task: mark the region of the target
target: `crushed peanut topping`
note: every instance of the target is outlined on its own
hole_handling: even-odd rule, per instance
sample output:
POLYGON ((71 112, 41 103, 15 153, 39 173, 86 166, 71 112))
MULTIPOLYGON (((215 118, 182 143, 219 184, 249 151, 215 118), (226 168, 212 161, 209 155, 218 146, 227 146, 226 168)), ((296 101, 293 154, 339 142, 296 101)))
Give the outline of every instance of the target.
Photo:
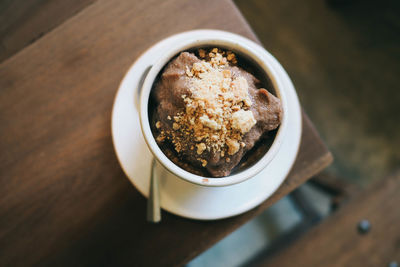
POLYGON ((201 162, 203 167, 205 167, 206 166, 208 162, 206 160, 202 159, 200 159, 201 162))
MULTIPOLYGON (((221 157, 227 155, 233 155, 246 145, 242 141, 242 137, 257 123, 250 108, 252 104, 249 94, 247 80, 241 76, 235 76, 229 68, 232 64, 236 64, 237 60, 235 54, 229 51, 226 52, 216 48, 207 51, 203 49, 198 50, 199 56, 202 60, 193 64, 193 66, 186 66, 185 72, 191 95, 182 95, 185 105, 185 111, 174 114, 173 130, 180 131, 185 135, 179 135, 172 132, 172 143, 174 144, 175 150, 179 153, 182 149, 193 150, 190 140, 195 140, 197 153, 200 156, 207 151, 219 152, 221 157)), ((197 158, 203 167, 207 165, 207 161, 201 158, 197 158)), ((162 133, 156 138, 164 140, 166 133, 162 133)), ((226 163, 231 160, 227 156, 226 163)), ((159 124, 155 126, 159 129, 159 124)), ((167 119, 171 120, 170 115, 167 119)))
POLYGON ((198 50, 200 58, 205 58, 206 56, 206 51, 203 49, 199 49, 199 52, 198 50))
POLYGON ((239 142, 235 140, 229 139, 228 140, 227 138, 226 143, 228 147, 228 154, 231 155, 235 154, 239 149, 240 147, 239 142))
POLYGON ((196 145, 197 147, 197 154, 201 155, 202 154, 204 150, 206 150, 207 147, 206 146, 204 143, 201 143, 196 145))
POLYGON ((173 124, 173 128, 174 130, 178 130, 180 127, 178 123, 174 122, 173 124))
POLYGON ((248 132, 253 126, 256 122, 253 115, 251 111, 248 110, 246 111, 242 109, 237 111, 232 114, 232 128, 240 131, 244 133, 248 132))

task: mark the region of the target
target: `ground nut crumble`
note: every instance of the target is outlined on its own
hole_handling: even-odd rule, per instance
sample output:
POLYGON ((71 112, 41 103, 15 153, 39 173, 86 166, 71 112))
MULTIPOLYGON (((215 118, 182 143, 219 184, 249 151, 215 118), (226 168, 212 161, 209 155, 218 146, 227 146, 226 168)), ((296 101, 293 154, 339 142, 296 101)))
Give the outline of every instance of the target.
MULTIPOLYGON (((183 149, 194 149, 194 147, 184 147, 190 144, 193 137, 198 143, 196 146, 197 154, 200 155, 205 151, 221 152, 221 157, 228 155, 233 155, 238 152, 239 148, 245 145, 241 140, 243 136, 257 123, 250 109, 252 102, 249 96, 247 80, 243 77, 233 77, 230 70, 224 68, 231 64, 236 63, 236 56, 231 52, 225 52, 214 48, 208 55, 210 60, 206 60, 206 52, 201 49, 198 54, 203 58, 200 62, 194 63, 192 67, 186 66, 186 74, 191 95, 182 95, 185 105, 185 111, 177 113, 174 117, 173 130, 178 131, 184 134, 179 136, 173 132, 161 132, 157 138, 160 140, 170 139, 174 145, 175 149, 178 153, 183 149)), ((198 159, 201 163, 203 167, 207 165, 207 161, 199 157, 198 159)), ((160 124, 160 121, 156 121, 156 126, 160 124)))

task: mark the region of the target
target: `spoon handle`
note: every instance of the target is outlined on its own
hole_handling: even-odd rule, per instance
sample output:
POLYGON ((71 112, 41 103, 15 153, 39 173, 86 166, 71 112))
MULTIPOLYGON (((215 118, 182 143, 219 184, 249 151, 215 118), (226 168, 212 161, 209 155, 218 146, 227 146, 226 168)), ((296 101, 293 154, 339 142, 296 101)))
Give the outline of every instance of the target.
POLYGON ((150 187, 148 200, 147 205, 147 220, 150 222, 157 223, 161 221, 160 201, 158 179, 156 175, 154 175, 155 163, 156 165, 156 160, 153 158, 151 166, 150 183, 150 187))

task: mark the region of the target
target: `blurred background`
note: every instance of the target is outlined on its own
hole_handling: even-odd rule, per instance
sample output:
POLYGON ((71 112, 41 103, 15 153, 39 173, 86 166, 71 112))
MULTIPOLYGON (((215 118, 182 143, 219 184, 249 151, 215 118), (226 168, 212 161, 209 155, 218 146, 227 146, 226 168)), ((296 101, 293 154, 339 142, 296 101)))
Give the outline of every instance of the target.
POLYGON ((222 266, 226 264, 230 266, 252 265, 262 258, 266 258, 276 250, 289 245, 311 227, 329 215, 335 208, 335 196, 331 193, 340 187, 349 189, 349 199, 354 194, 385 178, 400 167, 400 1, 316 0, 301 1, 291 0, 270 1, 264 0, 236 0, 235 2, 266 49, 278 59, 289 74, 297 90, 301 103, 334 156, 334 163, 319 176, 273 206, 257 218, 245 225, 191 262, 188 266, 222 266), (336 187, 333 191, 326 188, 326 185, 336 187))

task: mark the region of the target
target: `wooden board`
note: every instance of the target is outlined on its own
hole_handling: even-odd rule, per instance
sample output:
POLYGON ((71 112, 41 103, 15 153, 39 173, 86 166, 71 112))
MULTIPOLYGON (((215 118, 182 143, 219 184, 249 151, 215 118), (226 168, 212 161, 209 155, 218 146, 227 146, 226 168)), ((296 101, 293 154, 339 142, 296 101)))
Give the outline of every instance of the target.
POLYGON ((372 266, 387 266, 390 262, 395 261, 400 262, 400 210, 398 205, 400 202, 400 171, 396 174, 384 179, 356 197, 348 204, 317 227, 313 229, 302 238, 287 249, 282 251, 273 258, 258 262, 258 266, 293 266, 293 262, 306 266, 372 266), (362 235, 358 233, 357 228, 358 222, 366 218, 371 224, 370 232, 366 234, 362 235))
POLYGON ((289 177, 275 195, 255 209, 235 218, 212 222, 204 222, 184 219, 164 212, 162 224, 152 225, 145 221, 146 201, 130 183, 121 170, 114 153, 111 138, 110 123, 113 99, 121 79, 134 60, 152 44, 174 33, 197 28, 214 28, 231 31, 256 40, 255 36, 232 2, 225 0, 217 1, 132 1, 126 0, 112 1, 98 0, 0 65, 0 233, 0 265, 105 265, 171 265, 184 263, 228 234, 303 183, 309 178, 330 164, 332 157, 308 119, 304 114, 302 143, 298 158, 289 177))
POLYGON ((77 13, 96 0, 71 0, 67 1, 59 0, 14 0, 12 1, 0 1, 0 62, 8 58, 35 41, 69 18, 77 13))

